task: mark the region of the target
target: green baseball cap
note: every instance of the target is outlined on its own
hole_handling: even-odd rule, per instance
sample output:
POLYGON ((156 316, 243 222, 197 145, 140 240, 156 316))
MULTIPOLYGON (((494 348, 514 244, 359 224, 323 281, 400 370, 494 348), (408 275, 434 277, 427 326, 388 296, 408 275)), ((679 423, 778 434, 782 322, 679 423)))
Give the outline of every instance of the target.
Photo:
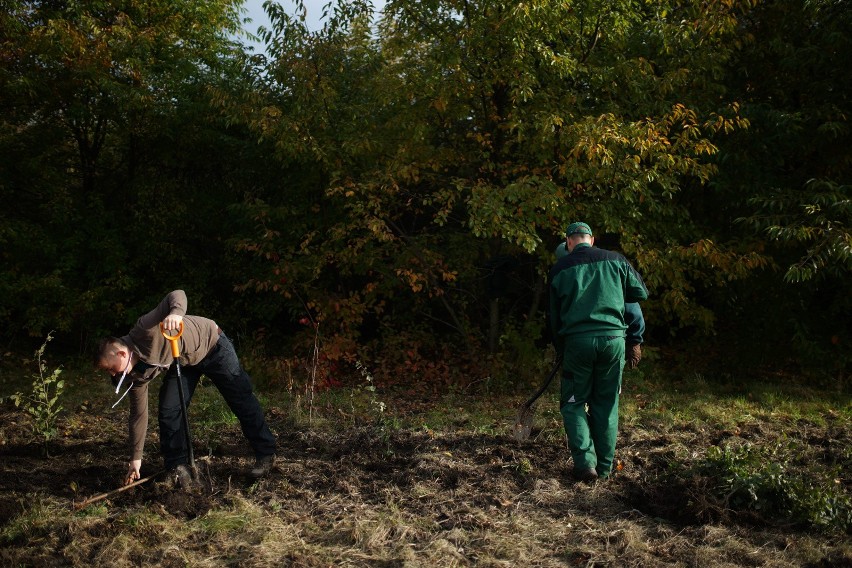
POLYGON ((574 222, 569 225, 566 230, 566 237, 569 237, 574 234, 586 234, 592 236, 593 234, 591 229, 589 225, 583 222, 574 222))

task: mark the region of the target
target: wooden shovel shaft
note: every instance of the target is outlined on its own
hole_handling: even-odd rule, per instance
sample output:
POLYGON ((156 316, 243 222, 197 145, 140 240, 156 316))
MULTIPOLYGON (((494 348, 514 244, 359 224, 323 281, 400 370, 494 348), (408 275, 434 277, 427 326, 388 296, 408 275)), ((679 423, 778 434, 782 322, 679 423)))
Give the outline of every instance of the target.
POLYGON ((547 388, 561 368, 562 361, 562 357, 558 357, 554 367, 545 381, 532 397, 519 407, 513 427, 513 433, 515 438, 519 441, 524 441, 528 439, 531 433, 534 416, 533 404, 543 393, 547 388))
POLYGON ((154 474, 131 483, 109 492, 100 494, 78 503, 74 502, 74 509, 79 510, 93 503, 109 497, 127 490, 131 488, 142 484, 156 477, 162 473, 161 471, 154 474))
POLYGON ((562 358, 560 355, 557 360, 552 370, 546 380, 542 385, 532 396, 523 406, 530 407, 538 399, 547 388, 560 369, 562 365, 562 358))

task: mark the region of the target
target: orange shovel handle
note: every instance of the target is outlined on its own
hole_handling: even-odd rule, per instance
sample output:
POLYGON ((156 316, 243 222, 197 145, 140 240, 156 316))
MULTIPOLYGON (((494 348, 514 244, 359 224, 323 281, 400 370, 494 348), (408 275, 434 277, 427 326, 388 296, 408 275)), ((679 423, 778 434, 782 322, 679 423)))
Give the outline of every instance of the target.
POLYGON ((181 322, 177 335, 169 335, 164 328, 162 321, 160 324, 160 329, 162 334, 171 344, 171 348, 173 356, 176 360, 180 354, 180 350, 178 340, 181 336, 183 332, 184 328, 183 322, 181 322))

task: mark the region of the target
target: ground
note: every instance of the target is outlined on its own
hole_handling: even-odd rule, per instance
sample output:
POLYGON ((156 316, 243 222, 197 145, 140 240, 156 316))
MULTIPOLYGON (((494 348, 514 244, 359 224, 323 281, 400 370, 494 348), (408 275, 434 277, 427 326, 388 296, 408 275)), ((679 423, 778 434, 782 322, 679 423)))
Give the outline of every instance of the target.
MULTIPOLYGON (((8 403, 0 407, 0 564, 7 566, 605 566, 804 566, 816 568, 852 566, 852 553, 847 534, 828 533, 726 509, 710 497, 714 480, 695 475, 687 478, 666 476, 674 461, 728 437, 760 439, 804 432, 811 445, 828 453, 850 446, 852 435, 846 421, 776 425, 754 421, 739 430, 712 430, 703 425, 640 427, 624 424, 617 453, 622 467, 610 481, 582 484, 571 478, 570 460, 552 416, 536 423, 529 441, 519 442, 511 436, 511 411, 496 417, 491 427, 473 426, 460 405, 456 420, 439 428, 401 426, 386 417, 363 421, 339 411, 339 418, 313 424, 273 405, 268 407, 268 418, 280 441, 280 458, 272 474, 256 483, 246 475, 253 461, 235 425, 220 426, 212 438, 200 428, 195 450, 206 490, 189 493, 174 487, 161 475, 135 488, 113 494, 123 473, 124 427, 120 414, 99 416, 84 404, 63 414, 59 436, 48 445, 49 458, 28 432, 29 417, 8 403), (105 493, 109 495, 77 510, 75 504, 105 493)), ((158 473, 154 458, 144 465, 143 476, 158 473)), ((152 432, 147 450, 156 456, 156 438, 152 432)), ((515 398, 504 405, 510 409, 520 401, 515 398)))

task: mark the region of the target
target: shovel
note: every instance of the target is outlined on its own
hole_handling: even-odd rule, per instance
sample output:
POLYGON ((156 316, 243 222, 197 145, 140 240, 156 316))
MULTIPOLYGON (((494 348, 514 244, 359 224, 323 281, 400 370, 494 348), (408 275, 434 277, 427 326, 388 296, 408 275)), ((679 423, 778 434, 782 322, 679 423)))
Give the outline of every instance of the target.
POLYGON ((179 358, 180 354, 179 339, 184 331, 183 322, 181 322, 177 335, 169 335, 160 322, 160 329, 162 334, 171 344, 171 348, 175 364, 179 396, 181 407, 188 454, 188 464, 192 478, 193 483, 199 484, 199 474, 195 462, 187 410, 186 400, 181 373, 179 358))
POLYGON ((524 441, 528 439, 530 435, 532 427, 535 410, 533 406, 535 402, 543 393, 547 388, 561 368, 562 364, 562 356, 557 358, 556 363, 543 384, 533 395, 533 396, 519 407, 513 428, 513 436, 519 441, 524 441))
POLYGON ((81 502, 72 502, 74 511, 78 511, 93 503, 112 496, 145 483, 164 472, 161 471, 154 474, 131 483, 114 490, 94 496, 81 502))

